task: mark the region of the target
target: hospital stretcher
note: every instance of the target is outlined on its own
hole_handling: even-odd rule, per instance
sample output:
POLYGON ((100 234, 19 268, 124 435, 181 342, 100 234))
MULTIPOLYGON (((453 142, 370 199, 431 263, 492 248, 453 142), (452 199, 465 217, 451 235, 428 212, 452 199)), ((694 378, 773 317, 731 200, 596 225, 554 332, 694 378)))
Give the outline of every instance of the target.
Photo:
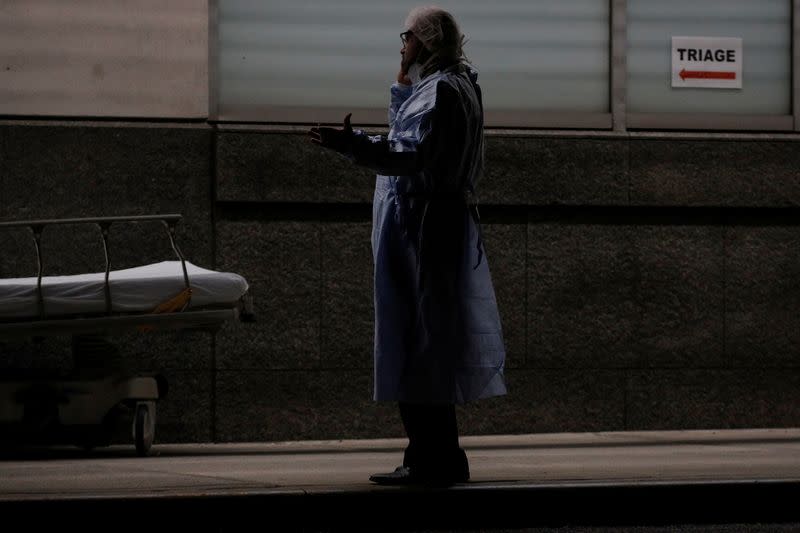
MULTIPOLYGON (((0 222, 0 229, 28 229, 32 235, 36 253, 37 277, 0 279, 0 355, 3 343, 20 338, 36 339, 56 335, 73 337, 73 345, 96 347, 99 354, 108 346, 108 340, 123 332, 143 333, 175 329, 215 331, 227 321, 254 319, 247 280, 236 273, 214 271, 199 267, 186 260, 175 242, 175 229, 181 214, 78 218, 0 222), (46 228, 61 224, 92 224, 100 230, 105 258, 105 272, 63 276, 44 276, 41 237, 46 228), (162 221, 177 259, 120 270, 111 270, 108 241, 112 224, 162 221)), ((43 434, 88 448, 110 444, 109 428, 114 426, 115 418, 127 413, 132 419, 132 435, 137 453, 142 456, 149 454, 155 435, 157 402, 166 394, 167 382, 162 375, 129 375, 115 371, 51 377, 26 376, 14 379, 9 372, 0 378, 0 433, 18 436, 22 439, 39 437, 43 434), (31 428, 41 434, 31 436, 31 428)))

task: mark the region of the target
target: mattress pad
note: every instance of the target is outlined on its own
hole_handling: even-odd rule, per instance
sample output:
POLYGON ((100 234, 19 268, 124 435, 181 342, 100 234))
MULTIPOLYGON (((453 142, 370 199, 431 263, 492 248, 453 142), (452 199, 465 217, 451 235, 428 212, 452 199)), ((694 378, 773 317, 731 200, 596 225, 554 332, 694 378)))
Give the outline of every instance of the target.
MULTIPOLYGON (((149 313, 165 302, 173 298, 187 287, 181 261, 164 261, 128 269, 114 270, 109 273, 112 313, 149 313)), ((46 316, 94 315, 106 313, 105 272, 73 275, 42 277, 42 292, 46 316)), ((191 291, 191 299, 187 309, 223 308, 235 306, 239 300, 249 289, 248 282, 239 274, 206 269, 185 261, 191 291)), ((0 319, 6 320, 35 318, 39 316, 37 277, 0 279, 0 319)))

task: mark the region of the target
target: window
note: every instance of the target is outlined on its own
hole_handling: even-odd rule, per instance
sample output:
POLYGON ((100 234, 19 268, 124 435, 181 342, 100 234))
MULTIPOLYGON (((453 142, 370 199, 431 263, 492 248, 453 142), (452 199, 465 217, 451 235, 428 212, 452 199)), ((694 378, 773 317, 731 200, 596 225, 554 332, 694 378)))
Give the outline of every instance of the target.
MULTIPOLYGON (((627 121, 629 127, 668 128, 779 129, 792 129, 792 43, 791 36, 792 0, 670 0, 628 0, 627 87, 627 121), (714 55, 733 38, 741 43, 739 62, 742 74, 740 89, 715 86, 686 88, 672 84, 673 57, 688 59, 686 44, 673 46, 674 37, 688 37, 688 49, 696 48, 693 58, 698 59, 702 53, 707 60, 690 63, 698 66, 688 72, 697 77, 709 76, 708 71, 724 69, 714 65, 714 55)), ((722 56, 717 57, 729 59, 734 55, 722 56)))
MULTIPOLYGON (((350 110, 356 122, 385 125, 389 86, 396 77, 402 46, 398 37, 409 9, 416 4, 382 0, 305 1, 219 0, 216 30, 216 98, 212 118, 223 121, 284 122, 337 122, 350 110)), ((487 126, 610 127, 609 94, 609 2, 605 0, 538 0, 534 2, 515 0, 440 2, 441 7, 452 10, 468 40, 464 51, 480 73, 479 81, 483 87, 487 126)))
POLYGON ((18 1, 0 2, 0 115, 162 118, 206 118, 208 108, 208 12, 206 3, 194 0, 109 2, 102 0, 63 1, 59 0, 18 1))

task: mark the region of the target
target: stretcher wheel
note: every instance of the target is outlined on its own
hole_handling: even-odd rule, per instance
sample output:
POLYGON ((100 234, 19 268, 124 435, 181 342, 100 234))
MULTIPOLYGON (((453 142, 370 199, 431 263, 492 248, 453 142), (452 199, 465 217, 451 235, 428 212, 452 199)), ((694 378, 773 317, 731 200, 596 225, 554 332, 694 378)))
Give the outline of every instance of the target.
POLYGON ((155 402, 149 401, 136 403, 133 428, 133 435, 138 456, 147 456, 149 452, 154 440, 156 411, 155 406, 155 402))

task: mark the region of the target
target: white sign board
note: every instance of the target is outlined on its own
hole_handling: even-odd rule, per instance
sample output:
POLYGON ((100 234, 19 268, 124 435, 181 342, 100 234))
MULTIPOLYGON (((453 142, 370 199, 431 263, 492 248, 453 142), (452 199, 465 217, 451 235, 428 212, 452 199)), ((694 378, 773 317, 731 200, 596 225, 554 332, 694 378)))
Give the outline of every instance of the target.
POLYGON ((701 88, 742 89, 742 38, 672 36, 672 88, 701 88))

